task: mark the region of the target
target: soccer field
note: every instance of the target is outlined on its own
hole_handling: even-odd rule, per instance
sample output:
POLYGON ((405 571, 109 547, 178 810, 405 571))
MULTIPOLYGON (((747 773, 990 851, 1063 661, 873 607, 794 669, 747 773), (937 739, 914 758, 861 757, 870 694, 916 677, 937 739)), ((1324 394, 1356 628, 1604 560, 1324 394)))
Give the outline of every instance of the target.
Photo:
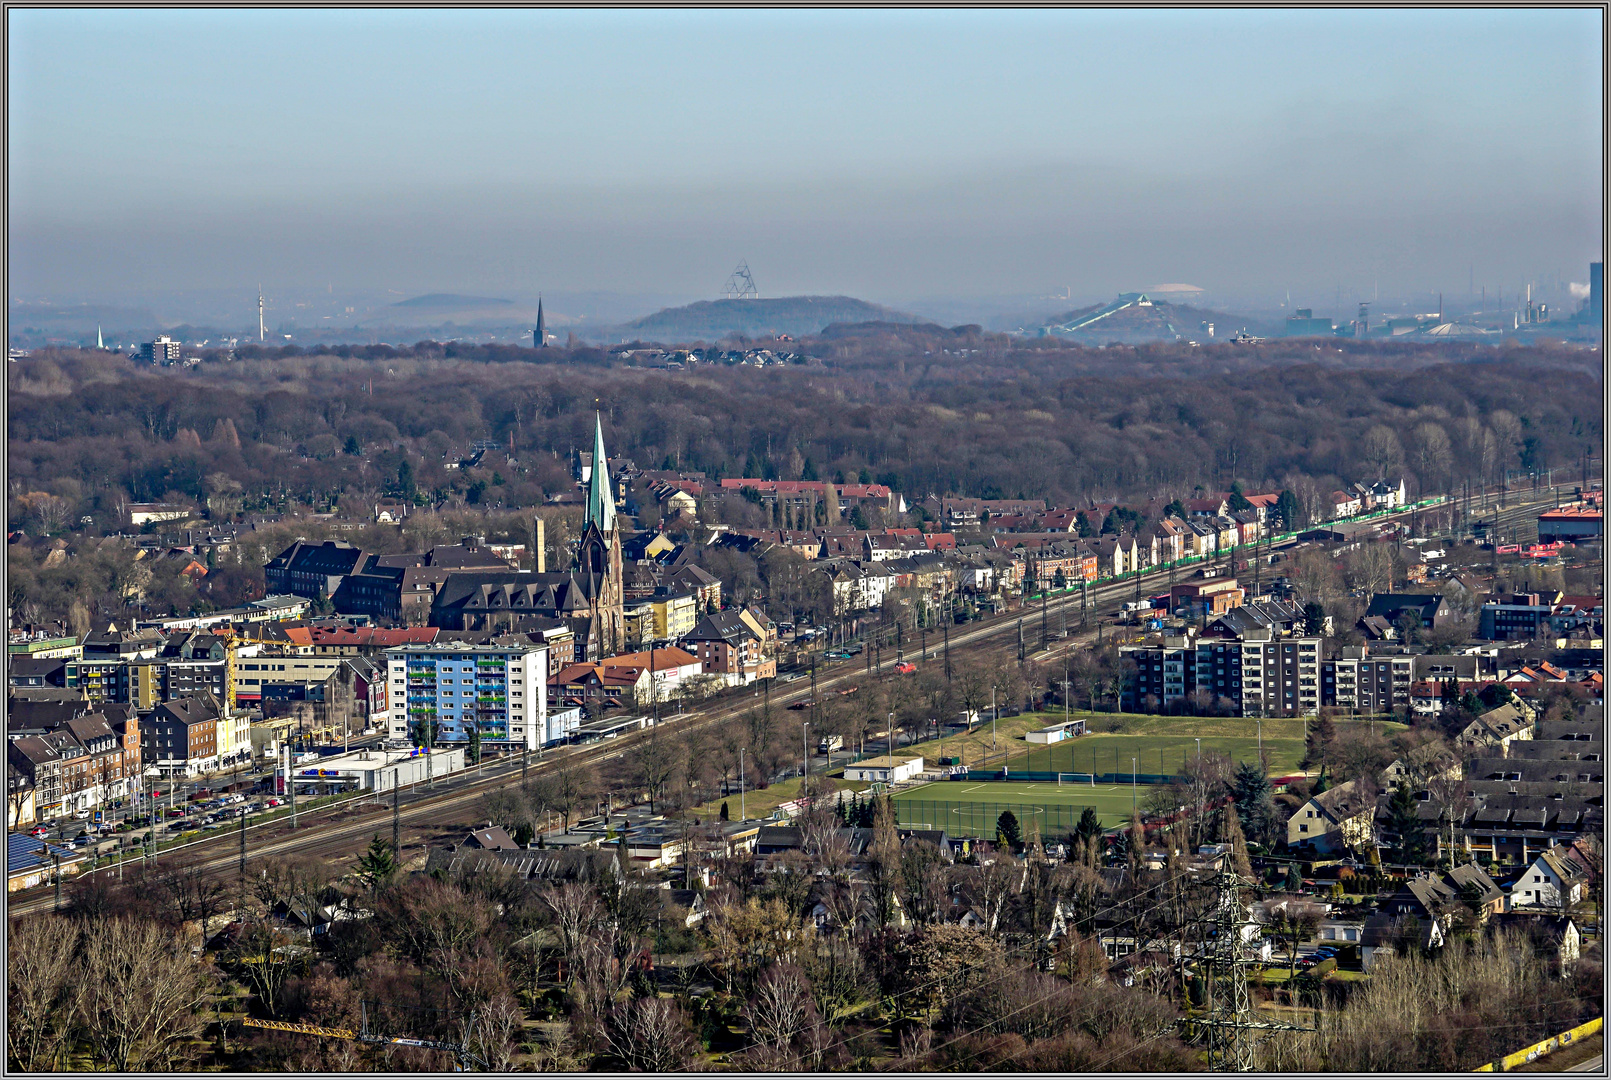
MULTIPOLYGON (((1043 840, 1060 841, 1073 830, 1086 806, 1094 808, 1105 829, 1127 825, 1132 809, 1131 785, 940 781, 900 792, 893 797, 900 826, 943 829, 953 836, 993 838, 998 817, 1004 810, 1012 810, 1027 838, 1037 826, 1043 840)), ((1143 785, 1135 790, 1135 798, 1143 801, 1153 789, 1143 785)))
MULTIPOLYGON (((1009 765, 1029 771, 1110 773, 1129 774, 1133 766, 1137 773, 1171 775, 1178 773, 1197 753, 1198 740, 1190 736, 1159 734, 1122 734, 1094 733, 1048 746, 1025 747, 1022 754, 1014 754, 1009 765)), ((1227 754, 1233 762, 1258 762, 1260 740, 1251 730, 1248 735, 1207 735, 1200 738, 1202 752, 1227 754)), ((1303 738, 1266 737, 1261 741, 1273 776, 1295 771, 1304 751, 1303 738)), ((1254 728, 1254 721, 1243 721, 1247 728, 1254 728)))

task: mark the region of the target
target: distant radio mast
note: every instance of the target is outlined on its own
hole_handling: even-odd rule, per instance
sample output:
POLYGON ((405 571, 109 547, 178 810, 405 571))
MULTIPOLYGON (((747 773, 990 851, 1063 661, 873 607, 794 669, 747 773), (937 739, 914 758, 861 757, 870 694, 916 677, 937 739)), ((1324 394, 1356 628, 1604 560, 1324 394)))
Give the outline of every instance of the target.
POLYGON ((758 291, 746 260, 742 260, 730 276, 725 287, 725 295, 727 299, 751 299, 758 298, 758 291))
POLYGON ((260 284, 259 289, 258 303, 259 311, 259 330, 260 342, 266 341, 266 328, 264 316, 264 308, 265 310, 264 298, 260 284))

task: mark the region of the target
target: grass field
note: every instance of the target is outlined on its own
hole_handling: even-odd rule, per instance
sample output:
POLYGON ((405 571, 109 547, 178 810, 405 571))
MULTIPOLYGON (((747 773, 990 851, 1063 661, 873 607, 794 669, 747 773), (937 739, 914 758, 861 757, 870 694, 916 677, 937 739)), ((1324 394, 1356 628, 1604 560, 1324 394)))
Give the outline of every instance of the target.
MULTIPOLYGON (((1089 734, 1048 746, 1025 743, 1023 733, 1064 721, 1061 711, 1020 715, 998 721, 993 739, 988 719, 969 732, 953 734, 909 748, 931 760, 960 756, 966 764, 980 768, 996 768, 1005 763, 1009 769, 1048 772, 1130 773, 1134 756, 1136 772, 1173 774, 1198 751, 1196 739, 1201 738, 1203 752, 1225 752, 1235 761, 1257 761, 1261 723, 1253 719, 1072 712, 1070 718, 1085 718, 1089 734)), ((1305 725, 1302 718, 1270 718, 1262 721, 1263 746, 1272 774, 1294 773, 1303 754, 1305 725)), ((1404 729, 1402 724, 1376 721, 1376 730, 1383 735, 1404 729)), ((1366 721, 1338 721, 1338 726, 1366 721)))
MULTIPOLYGON (((743 796, 743 809, 750 819, 767 817, 782 803, 792 801, 799 795, 800 781, 798 776, 772 784, 763 790, 750 789, 743 796)), ((739 820, 741 804, 740 796, 736 790, 729 796, 716 798, 686 812, 689 817, 707 821, 714 820, 719 814, 721 803, 727 802, 731 820, 739 820)), ((817 772, 811 777, 812 791, 822 791, 824 782, 832 784, 835 790, 864 791, 871 785, 865 783, 847 780, 841 776, 825 776, 817 772)))
MULTIPOLYGON (((895 794, 898 822, 904 826, 943 828, 954 836, 994 837, 998 817, 1003 810, 1013 810, 1027 838, 1036 825, 1045 840, 1061 840, 1073 829, 1086 806, 1094 808, 1105 829, 1127 824, 1133 807, 1131 785, 1089 785, 1037 783, 941 781, 895 794)), ((1143 801, 1152 789, 1142 786, 1136 794, 1143 801)))

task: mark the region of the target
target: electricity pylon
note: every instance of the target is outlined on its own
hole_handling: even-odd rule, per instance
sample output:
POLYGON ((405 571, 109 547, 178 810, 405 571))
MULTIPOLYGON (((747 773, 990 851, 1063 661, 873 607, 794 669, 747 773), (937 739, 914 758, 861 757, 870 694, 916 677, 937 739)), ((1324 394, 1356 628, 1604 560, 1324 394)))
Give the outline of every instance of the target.
POLYGON ((1206 1042, 1209 1070, 1225 1072, 1254 1072, 1254 1048, 1259 1040, 1254 1032, 1305 1031, 1312 1029, 1277 1021, 1259 1019, 1252 1008, 1245 973, 1247 967, 1257 962, 1244 956, 1242 929, 1252 923, 1244 917, 1241 898, 1242 880, 1230 867, 1223 867, 1212 881, 1219 893, 1211 922, 1212 932, 1203 943, 1200 967, 1204 981, 1204 1006, 1201 1016, 1189 1022, 1206 1042))

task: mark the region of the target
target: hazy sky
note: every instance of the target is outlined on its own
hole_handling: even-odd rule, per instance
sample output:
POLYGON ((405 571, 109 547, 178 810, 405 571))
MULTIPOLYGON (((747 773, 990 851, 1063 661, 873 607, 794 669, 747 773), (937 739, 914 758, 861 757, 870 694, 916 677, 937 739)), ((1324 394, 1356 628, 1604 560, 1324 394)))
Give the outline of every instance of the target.
POLYGON ((1023 12, 85 11, 9 10, 9 206, 12 296, 94 297, 235 284, 525 295, 543 289, 714 296, 739 257, 747 258, 765 295, 843 292, 875 299, 1113 291, 1188 281, 1222 295, 1333 296, 1333 291, 1463 289, 1556 273, 1581 281, 1602 240, 1602 25, 1599 11, 1023 12))

